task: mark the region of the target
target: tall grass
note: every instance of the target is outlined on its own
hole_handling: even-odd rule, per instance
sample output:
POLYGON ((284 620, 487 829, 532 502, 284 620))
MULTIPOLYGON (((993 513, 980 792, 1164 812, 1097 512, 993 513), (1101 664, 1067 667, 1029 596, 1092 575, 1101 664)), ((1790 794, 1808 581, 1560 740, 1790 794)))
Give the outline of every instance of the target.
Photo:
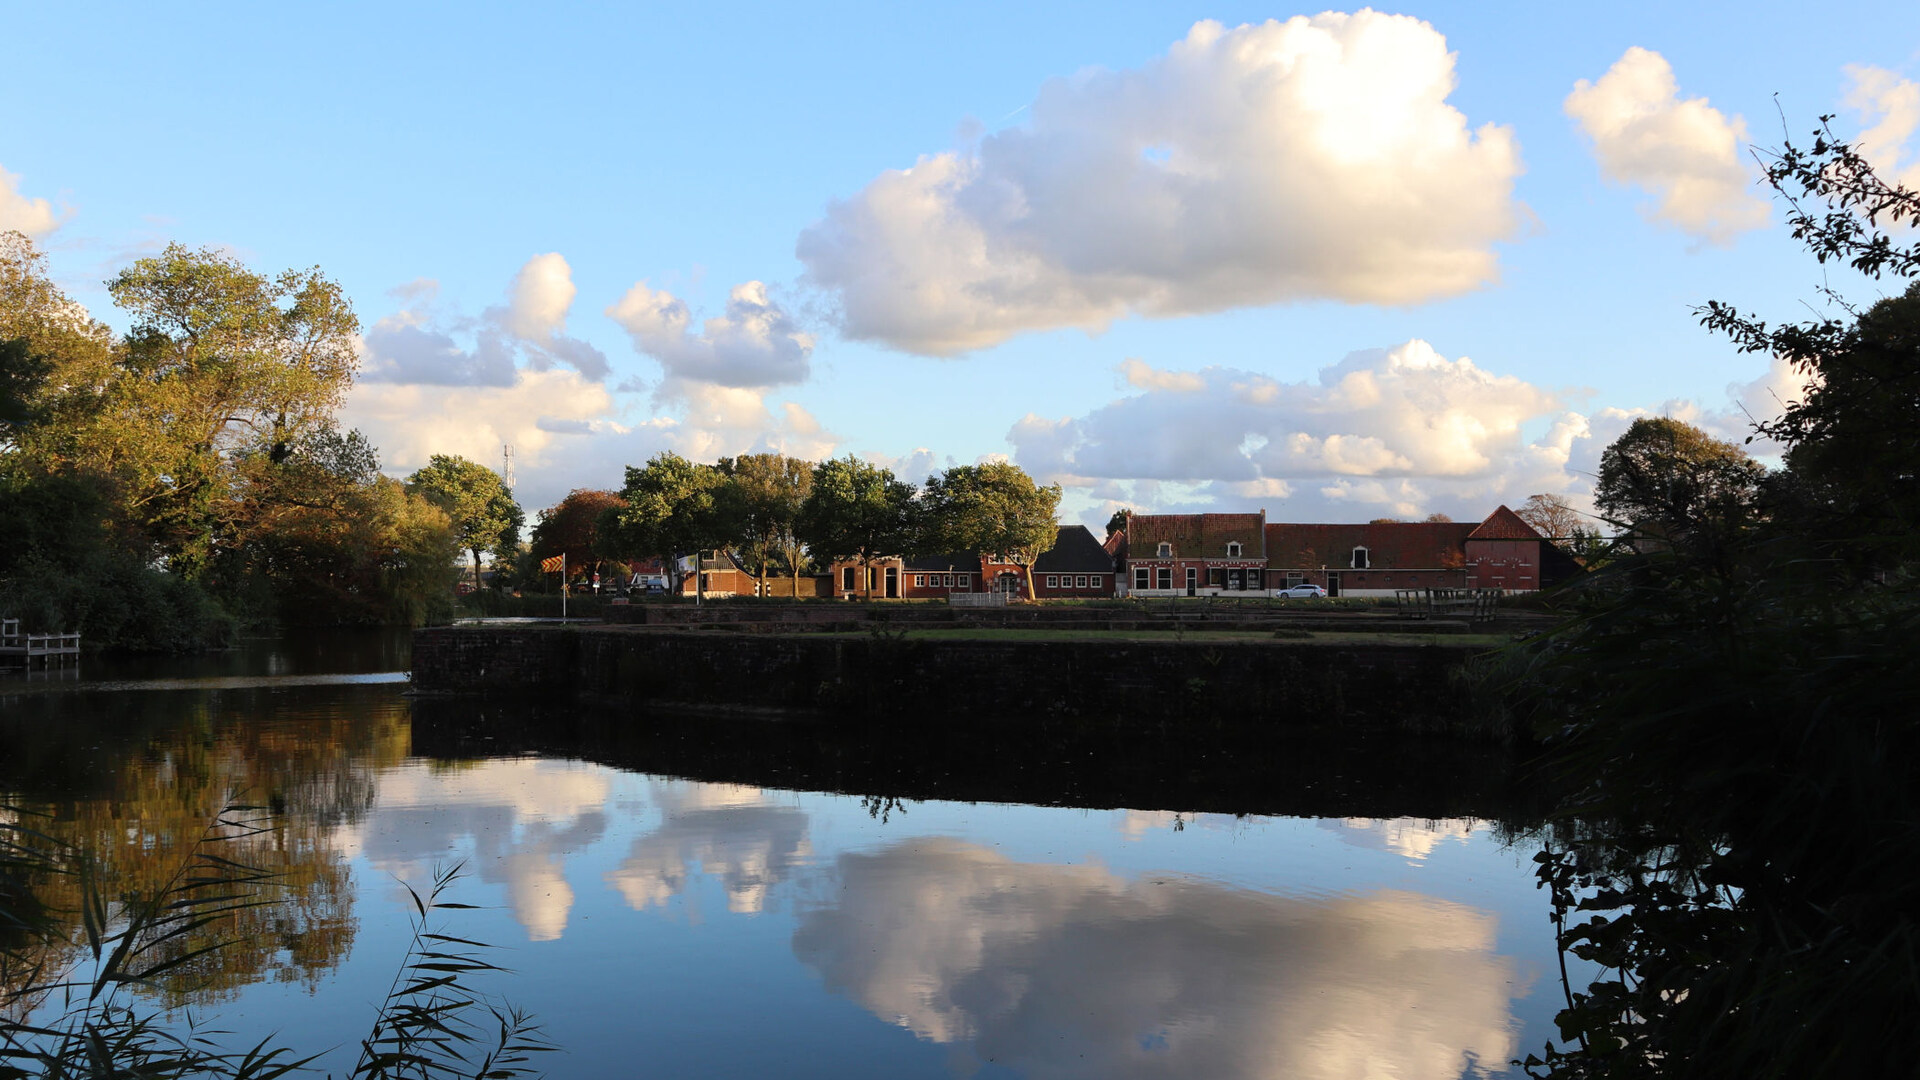
MULTIPOLYGON (((23 809, 0 805, 0 1080, 209 1077, 230 1080, 266 1080, 305 1070, 325 1052, 299 1056, 269 1035, 239 1049, 228 1048, 232 1033, 209 1027, 189 1009, 178 1024, 129 1000, 135 992, 159 993, 200 959, 234 944, 219 936, 224 923, 241 910, 287 902, 279 877, 229 854, 272 826, 268 808, 235 803, 217 813, 168 879, 150 892, 125 892, 101 878, 88 855, 37 827, 44 820, 23 809), (34 882, 70 877, 80 898, 78 912, 52 910, 38 901, 34 882)), ((415 906, 413 939, 350 1074, 356 1080, 444 1080, 529 1075, 532 1054, 553 1049, 527 1014, 490 998, 469 985, 472 975, 503 970, 479 958, 487 944, 445 934, 430 924, 433 913, 470 907, 443 899, 460 872, 458 867, 436 873, 425 896, 408 888, 415 906)))

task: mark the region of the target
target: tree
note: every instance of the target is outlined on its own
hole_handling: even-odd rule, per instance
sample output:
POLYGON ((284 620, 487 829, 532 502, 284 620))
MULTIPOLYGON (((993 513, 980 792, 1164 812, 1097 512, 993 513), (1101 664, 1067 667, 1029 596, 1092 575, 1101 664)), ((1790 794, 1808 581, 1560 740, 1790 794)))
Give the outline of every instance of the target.
POLYGON ((1134 512, 1128 508, 1119 508, 1114 511, 1106 525, 1106 536, 1111 537, 1117 532, 1124 531, 1129 524, 1134 512))
POLYGON ((524 514, 500 476, 489 468, 459 456, 435 454, 430 459, 429 464, 408 477, 407 488, 435 500, 449 515, 463 548, 472 554, 475 588, 481 588, 480 560, 483 553, 508 555, 517 547, 524 514))
POLYGON ((771 556, 780 555, 788 566, 792 587, 790 595, 797 596, 797 578, 804 548, 795 532, 795 524, 812 486, 813 464, 804 460, 771 453, 720 459, 717 468, 728 478, 727 499, 738 522, 745 554, 758 566, 759 595, 767 595, 766 572, 771 556))
POLYGON ((1031 567, 1040 555, 1052 548, 1058 537, 1058 506, 1062 491, 1057 485, 1040 487, 1020 468, 1008 462, 990 462, 978 465, 956 466, 928 479, 923 498, 927 527, 926 547, 933 550, 977 550, 1022 567, 1029 597, 1035 596, 1031 567))
POLYGON ((192 575, 202 573, 221 544, 236 542, 226 518, 227 464, 243 449, 265 453, 272 461, 283 461, 303 436, 328 424, 356 371, 358 321, 340 288, 313 269, 267 277, 212 249, 191 251, 175 243, 158 256, 139 260, 108 283, 109 292, 133 320, 103 394, 105 405, 86 441, 94 465, 124 478, 132 504, 170 564, 192 575))
MULTIPOLYGON (((672 566, 683 556, 726 545, 735 535, 721 494, 727 479, 713 466, 696 464, 668 450, 652 457, 644 468, 627 467, 620 497, 626 505, 602 512, 600 531, 614 550, 623 555, 659 555, 672 566)), ((704 588, 695 559, 696 594, 703 596, 704 588)))
POLYGON ((905 553, 916 541, 916 508, 914 486, 899 480, 888 470, 849 456, 820 463, 814 467, 811 489, 795 522, 795 535, 821 565, 854 559, 861 566, 863 593, 871 599, 870 563, 876 558, 905 553))
POLYGON ((1513 512, 1548 539, 1563 540, 1572 537, 1583 525, 1581 516, 1564 494, 1542 493, 1530 496, 1513 512))
POLYGON ((601 534, 601 521, 610 510, 616 512, 627 504, 618 494, 603 490, 573 489, 560 503, 539 512, 531 534, 531 556, 535 567, 542 559, 566 555, 569 566, 563 570, 563 581, 569 578, 576 555, 582 563, 598 558, 610 557, 606 541, 601 534))
POLYGON ((1737 525, 1749 515, 1766 470, 1737 445, 1711 437, 1699 428, 1671 418, 1639 418, 1602 453, 1594 501, 1607 516, 1637 531, 1674 541, 1737 525))

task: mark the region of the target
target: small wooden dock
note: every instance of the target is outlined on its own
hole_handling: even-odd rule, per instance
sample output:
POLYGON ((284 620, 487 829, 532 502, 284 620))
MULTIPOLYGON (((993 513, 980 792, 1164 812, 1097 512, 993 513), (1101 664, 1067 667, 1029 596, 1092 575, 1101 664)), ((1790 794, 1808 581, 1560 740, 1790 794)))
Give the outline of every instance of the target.
POLYGON ((31 670, 36 660, 44 667, 67 663, 69 657, 77 664, 81 649, 81 635, 77 633, 22 634, 19 619, 0 619, 0 665, 14 666, 16 662, 24 669, 31 670))

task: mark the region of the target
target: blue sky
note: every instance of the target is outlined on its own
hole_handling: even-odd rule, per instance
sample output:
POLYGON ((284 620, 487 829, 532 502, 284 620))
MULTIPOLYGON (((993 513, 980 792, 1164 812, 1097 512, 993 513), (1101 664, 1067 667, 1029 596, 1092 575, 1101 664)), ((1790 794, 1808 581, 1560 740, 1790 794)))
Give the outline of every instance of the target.
MULTIPOLYGON (((0 223, 33 232, 71 293, 112 322, 101 280, 169 240, 226 248, 261 270, 317 264, 347 289, 365 325, 364 373, 345 410, 401 473, 444 451, 497 464, 502 442, 515 445, 522 502, 538 509, 573 487, 618 487, 621 467, 668 447, 697 458, 764 449, 873 456, 909 475, 998 453, 1067 488, 1070 516, 1103 522, 1109 507, 1258 509, 1279 520, 1345 520, 1444 512, 1466 519, 1546 489, 1581 497, 1599 451, 1638 412, 1667 412, 1737 437, 1749 412, 1792 392, 1791 379, 1703 334, 1690 309, 1712 297, 1790 319, 1823 281, 1754 187, 1747 144, 1773 145, 1829 112, 1903 176, 1920 160, 1920 10, 1909 3, 1806 5, 1423 5, 1343 16, 1269 5, 1058 5, 507 8, 7 5, 10 74, 0 126, 0 223)), ((1885 287, 1827 278, 1861 297, 1885 287)))

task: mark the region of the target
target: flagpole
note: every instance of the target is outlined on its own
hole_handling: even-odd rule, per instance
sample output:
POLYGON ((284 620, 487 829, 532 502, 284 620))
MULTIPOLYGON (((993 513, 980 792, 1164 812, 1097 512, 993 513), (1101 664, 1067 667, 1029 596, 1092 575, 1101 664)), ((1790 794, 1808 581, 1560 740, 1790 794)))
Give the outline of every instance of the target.
POLYGON ((562 615, 563 621, 567 616, 568 581, 567 576, 567 561, 566 552, 563 551, 561 559, 563 610, 562 615))

